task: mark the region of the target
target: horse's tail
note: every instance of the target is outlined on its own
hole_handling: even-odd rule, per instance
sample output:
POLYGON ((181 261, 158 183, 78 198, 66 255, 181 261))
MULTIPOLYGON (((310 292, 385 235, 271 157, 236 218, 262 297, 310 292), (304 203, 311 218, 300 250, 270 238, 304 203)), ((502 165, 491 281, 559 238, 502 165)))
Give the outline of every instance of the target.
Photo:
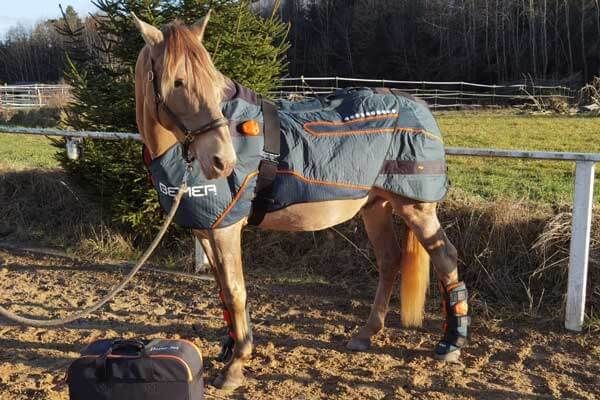
POLYGON ((403 326, 421 326, 424 316, 424 308, 426 296, 426 292, 429 284, 429 266, 430 262, 429 255, 417 239, 413 231, 407 227, 404 244, 404 249, 402 258, 400 294, 401 304, 401 318, 403 326))

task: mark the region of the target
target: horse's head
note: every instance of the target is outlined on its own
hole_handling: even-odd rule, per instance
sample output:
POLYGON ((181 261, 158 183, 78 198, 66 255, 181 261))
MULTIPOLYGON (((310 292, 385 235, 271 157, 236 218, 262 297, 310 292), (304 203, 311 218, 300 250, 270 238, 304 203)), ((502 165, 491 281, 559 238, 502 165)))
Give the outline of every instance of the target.
POLYGON ((133 14, 133 18, 146 43, 137 63, 142 63, 147 77, 142 83, 147 89, 141 92, 145 94, 144 107, 150 108, 149 112, 160 125, 174 133, 178 140, 185 144, 184 149, 189 146, 188 157, 197 159, 207 179, 215 179, 227 176, 231 173, 236 162, 236 154, 232 143, 227 121, 223 116, 220 105, 226 82, 225 78, 215 67, 202 42, 210 12, 200 22, 188 27, 177 21, 163 27, 162 31, 151 25, 140 20, 133 14))

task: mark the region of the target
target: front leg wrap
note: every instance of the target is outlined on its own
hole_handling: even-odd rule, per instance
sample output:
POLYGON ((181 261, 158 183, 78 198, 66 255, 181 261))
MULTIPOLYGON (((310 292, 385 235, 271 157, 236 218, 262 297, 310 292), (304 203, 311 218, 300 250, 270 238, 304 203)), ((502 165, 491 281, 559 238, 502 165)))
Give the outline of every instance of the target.
MULTIPOLYGON (((217 361, 227 363, 232 360, 236 339, 232 321, 231 315, 225 304, 224 299, 224 295, 222 290, 219 290, 219 296, 222 304, 223 310, 223 318, 226 324, 227 330, 227 335, 223 342, 221 350, 217 358, 217 361)), ((246 304, 246 319, 248 322, 248 329, 250 341, 253 342, 252 326, 250 322, 250 314, 248 304, 246 304)))

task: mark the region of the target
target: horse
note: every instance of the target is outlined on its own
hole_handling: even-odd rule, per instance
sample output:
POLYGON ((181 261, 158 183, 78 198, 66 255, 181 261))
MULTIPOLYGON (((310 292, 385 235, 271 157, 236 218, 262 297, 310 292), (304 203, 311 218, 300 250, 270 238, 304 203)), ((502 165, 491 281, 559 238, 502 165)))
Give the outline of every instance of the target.
POLYGON ((425 296, 429 281, 429 264, 433 264, 442 296, 442 309, 445 320, 441 337, 432 354, 436 359, 452 362, 458 360, 467 339, 469 321, 466 285, 458 278, 457 253, 437 218, 437 204, 445 195, 447 178, 441 134, 429 110, 415 99, 390 93, 378 95, 368 89, 347 89, 339 97, 273 104, 227 77, 217 70, 202 43, 210 13, 190 27, 177 20, 159 29, 133 16, 133 20, 145 43, 139 54, 135 70, 136 122, 147 151, 163 207, 167 207, 186 168, 184 160, 190 162, 192 182, 184 199, 197 202, 182 211, 178 222, 191 228, 203 247, 219 288, 229 326, 232 349, 230 358, 212 384, 218 388, 232 390, 244 384, 244 364, 250 359, 253 347, 241 253, 242 230, 253 219, 258 228, 279 231, 313 231, 325 229, 349 220, 360 213, 369 240, 373 247, 379 275, 377 289, 368 320, 346 344, 350 351, 367 351, 371 346, 371 337, 382 331, 396 278, 401 274, 401 319, 404 326, 420 326, 423 320, 425 296), (391 140, 400 143, 405 150, 424 148, 438 158, 433 164, 411 160, 386 160, 391 140), (300 146, 298 158, 313 151, 325 156, 310 161, 309 171, 298 171, 289 159, 294 147, 300 146), (290 133, 295 117, 325 114, 327 121, 305 121, 297 133, 290 133), (390 189, 390 181, 400 181, 406 188, 430 195, 408 196, 390 189), (394 212, 407 226, 401 245, 396 238, 393 219, 394 212), (349 165, 339 165, 338 150, 351 153, 349 165), (269 154, 266 143, 275 141, 283 154, 269 154), (347 174, 360 176, 360 185, 343 181, 347 174), (220 205, 222 209, 213 213, 206 204, 220 205), (274 193, 271 201, 281 205, 273 208, 265 198, 274 193), (210 220, 207 225, 195 212, 210 220), (364 152, 371 159, 361 162, 364 152), (340 148, 329 150, 331 142, 340 148))

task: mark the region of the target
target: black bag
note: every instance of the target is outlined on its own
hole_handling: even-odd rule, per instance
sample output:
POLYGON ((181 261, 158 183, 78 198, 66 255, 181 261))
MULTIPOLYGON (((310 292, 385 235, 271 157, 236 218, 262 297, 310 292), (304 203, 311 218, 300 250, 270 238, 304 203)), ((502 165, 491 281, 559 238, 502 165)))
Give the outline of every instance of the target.
POLYGON ((92 342, 82 351, 81 356, 70 365, 67 374, 70 400, 204 400, 204 391, 202 373, 202 358, 199 350, 193 343, 183 340, 172 340, 156 339, 149 341, 121 340, 100 340, 92 342))

